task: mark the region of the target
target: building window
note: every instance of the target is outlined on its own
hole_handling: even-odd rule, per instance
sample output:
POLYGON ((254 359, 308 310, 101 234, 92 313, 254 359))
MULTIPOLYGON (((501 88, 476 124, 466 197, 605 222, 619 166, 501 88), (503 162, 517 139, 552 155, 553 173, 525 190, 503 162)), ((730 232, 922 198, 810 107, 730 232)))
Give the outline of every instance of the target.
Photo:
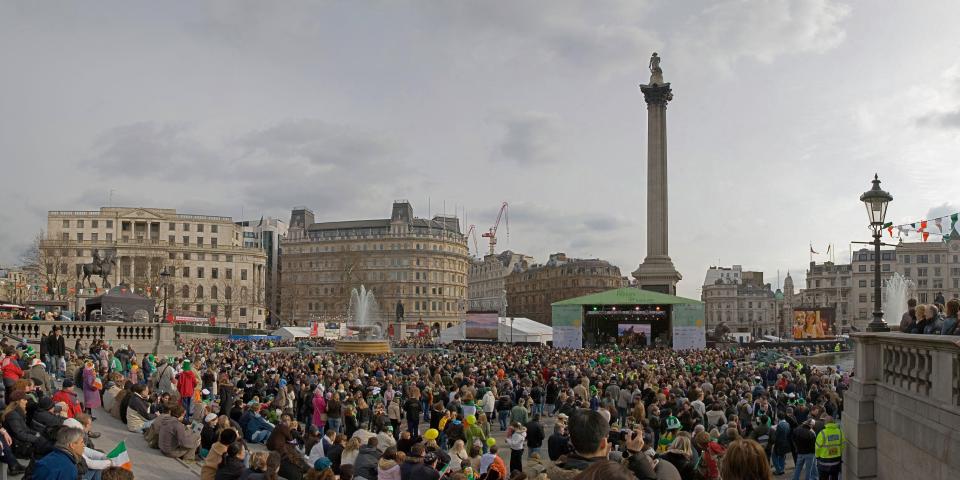
POLYGON ((232 279, 233 277, 231 268, 226 268, 225 271, 225 278, 228 280, 232 279))
POLYGON ((98 220, 92 220, 91 222, 92 228, 98 228, 99 226, 99 224, 98 220))
POLYGON ((910 277, 911 275, 911 268, 905 268, 904 271, 904 276, 906 277, 910 277))
POLYGON ((196 231, 199 232, 204 232, 204 225, 202 224, 198 224, 196 227, 196 231))
POLYGON ((924 277, 928 276, 928 270, 926 267, 922 267, 917 269, 917 276, 920 277, 924 277))
POLYGON ((204 295, 204 290, 202 286, 197 286, 196 291, 196 298, 198 299, 202 299, 204 295))
POLYGON ((98 241, 98 233, 95 232, 91 234, 91 240, 95 242, 98 241))
POLYGON ((882 266, 882 271, 887 272, 891 271, 891 265, 889 264, 885 264, 883 265, 882 266))
POLYGON ((176 229, 176 224, 173 222, 169 222, 168 226, 168 230, 171 231, 175 231, 176 229))
POLYGON ((186 267, 182 267, 183 277, 185 278, 189 278, 190 276, 190 267, 184 266, 186 267))
POLYGON ((218 233, 218 225, 211 225, 210 232, 213 233, 218 233))
POLYGON ((113 241, 113 237, 112 233, 108 232, 107 234, 106 232, 106 241, 111 242, 113 241))
POLYGON ((211 246, 213 247, 217 247, 218 245, 218 243, 217 238, 211 238, 210 241, 211 246))
POLYGON ((78 232, 77 231, 76 236, 77 241, 83 241, 84 236, 82 232, 78 232))
POLYGON ((245 317, 247 311, 245 307, 240 307, 239 310, 239 314, 241 317, 245 317))
POLYGON ((858 267, 858 271, 863 272, 867 271, 866 270, 866 265, 864 264, 860 264, 858 267))
POLYGON ((185 260, 189 260, 191 259, 191 255, 190 252, 183 252, 183 259, 185 260))
POLYGON ((83 228, 84 226, 84 220, 80 219, 78 220, 77 221, 77 228, 83 228))
POLYGON ((217 299, 218 295, 218 289, 216 285, 212 286, 210 291, 210 295, 212 299, 217 299))
POLYGON ((182 244, 185 245, 189 245, 189 236, 182 236, 182 244))
POLYGON ((247 270, 245 269, 241 269, 240 276, 240 280, 244 281, 247 280, 247 270))
POLYGON ((113 228, 113 220, 106 220, 106 228, 113 228))
POLYGON ((182 226, 182 230, 185 232, 189 232, 190 230, 190 225, 187 223, 183 223, 182 226))
POLYGON ((924 292, 919 294, 919 302, 921 303, 925 303, 929 300, 928 299, 927 293, 924 292))
POLYGON ((168 238, 168 243, 170 244, 174 244, 175 242, 175 236, 173 235, 169 235, 168 238))
POLYGON ((859 303, 866 303, 867 301, 867 295, 865 294, 860 294, 858 299, 859 301, 859 303))
POLYGON ((183 285, 181 289, 181 297, 184 298, 189 298, 189 296, 190 290, 188 285, 183 285))
POLYGON ((70 226, 70 221, 68 220, 63 220, 62 225, 63 228, 69 228, 70 226))
POLYGON ((910 264, 911 262, 911 256, 909 255, 903 255, 902 258, 902 262, 906 264, 910 264))
POLYGON ((232 289, 230 286, 226 286, 224 292, 224 297, 227 301, 232 299, 232 289))
POLYGON ((211 271, 211 278, 214 279, 220 278, 218 274, 219 272, 218 268, 212 268, 211 271))
POLYGON ((858 282, 859 286, 859 287, 864 288, 868 285, 866 285, 866 280, 861 280, 858 282))
POLYGON ((197 242, 195 243, 199 246, 202 246, 204 242, 202 241, 204 241, 203 237, 197 237, 197 242))
POLYGON ((924 264, 928 263, 928 255, 917 255, 916 263, 920 264, 924 264))

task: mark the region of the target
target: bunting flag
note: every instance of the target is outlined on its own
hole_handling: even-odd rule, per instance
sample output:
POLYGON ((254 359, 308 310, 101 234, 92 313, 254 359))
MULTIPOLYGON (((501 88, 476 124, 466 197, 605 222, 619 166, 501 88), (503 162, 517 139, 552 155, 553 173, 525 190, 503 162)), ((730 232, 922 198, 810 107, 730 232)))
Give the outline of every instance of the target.
POLYGON ((819 252, 815 251, 812 246, 812 242, 810 245, 810 253, 813 254, 819 254, 819 252))
POLYGON ((921 225, 920 229, 921 231, 926 230, 927 226, 927 222, 926 220, 922 220, 920 223, 921 225))
POLYGON ((107 454, 107 458, 115 461, 115 463, 120 465, 124 470, 132 471, 132 463, 129 457, 124 441, 120 441, 118 445, 113 450, 107 454))
POLYGON ((942 228, 942 223, 940 218, 938 218, 934 220, 935 226, 937 227, 938 231, 942 233, 943 229, 942 228))
POLYGON ((826 250, 826 255, 829 255, 831 251, 831 247, 833 246, 829 245, 828 246, 826 250))
POLYGON ((926 242, 928 238, 929 234, 929 232, 923 231, 922 234, 923 242, 926 242))
POLYGON ((893 227, 891 226, 892 227, 888 227, 887 230, 891 239, 893 236, 893 227))
POLYGON ((911 233, 918 233, 922 238, 926 242, 930 235, 940 235, 944 242, 949 241, 952 234, 957 228, 957 223, 960 222, 960 212, 929 219, 920 220, 893 226, 892 222, 884 224, 881 228, 887 229, 891 237, 896 236, 902 240, 905 237, 909 237, 911 233), (944 220, 949 218, 951 222, 949 228, 944 228, 944 220), (931 220, 937 231, 928 230, 931 220), (896 235, 893 234, 893 229, 896 229, 896 235))

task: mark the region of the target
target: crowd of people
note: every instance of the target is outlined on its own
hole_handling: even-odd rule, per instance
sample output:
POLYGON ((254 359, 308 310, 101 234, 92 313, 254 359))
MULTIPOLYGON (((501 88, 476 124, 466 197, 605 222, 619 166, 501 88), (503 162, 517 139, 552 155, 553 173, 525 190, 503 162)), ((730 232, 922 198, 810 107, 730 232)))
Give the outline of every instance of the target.
POLYGON ((177 357, 142 356, 123 346, 114 349, 99 342, 70 353, 58 330, 45 335, 38 353, 26 345, 2 345, 6 407, 3 412, 2 457, 12 475, 25 471, 34 478, 118 478, 117 465, 94 447, 93 414, 113 415, 163 455, 197 465, 204 480, 264 479, 363 479, 368 480, 634 478, 761 480, 783 473, 789 456, 795 466, 793 479, 832 478, 839 472, 842 435, 837 426, 849 373, 830 368, 820 370, 795 362, 764 365, 750 348, 678 352, 660 348, 559 350, 543 346, 472 344, 375 356, 340 354, 302 342, 236 341, 213 339, 181 341, 177 357), (70 463, 79 476, 38 476, 70 463))
POLYGON ((908 299, 908 311, 902 315, 899 330, 905 333, 947 335, 960 336, 960 322, 958 322, 958 314, 960 314, 960 300, 955 298, 948 301, 944 304, 943 296, 938 296, 939 303, 929 304, 918 304, 916 299, 908 299))

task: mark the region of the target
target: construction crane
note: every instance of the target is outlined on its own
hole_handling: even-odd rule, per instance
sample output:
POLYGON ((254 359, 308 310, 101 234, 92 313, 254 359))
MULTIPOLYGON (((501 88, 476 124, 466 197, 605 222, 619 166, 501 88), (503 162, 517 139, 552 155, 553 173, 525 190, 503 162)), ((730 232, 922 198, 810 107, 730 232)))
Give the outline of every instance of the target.
POLYGON ((465 235, 468 239, 472 238, 474 246, 474 252, 479 258, 480 254, 476 232, 476 225, 470 224, 467 232, 465 235))
POLYGON ((486 232, 481 235, 483 237, 489 239, 489 254, 491 255, 495 254, 495 247, 497 243, 497 239, 496 235, 502 217, 505 218, 506 222, 507 234, 509 237, 509 231, 508 204, 507 202, 503 202, 495 222, 493 226, 486 232))

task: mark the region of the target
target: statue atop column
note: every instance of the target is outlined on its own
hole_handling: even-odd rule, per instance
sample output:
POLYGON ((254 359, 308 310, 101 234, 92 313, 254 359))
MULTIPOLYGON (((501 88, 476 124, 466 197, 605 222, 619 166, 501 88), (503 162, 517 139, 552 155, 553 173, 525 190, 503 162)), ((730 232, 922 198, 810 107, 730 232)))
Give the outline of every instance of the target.
POLYGON ((661 59, 655 51, 651 57, 649 63, 649 69, 651 73, 649 84, 652 85, 661 85, 665 83, 663 77, 663 73, 660 64, 661 59))

